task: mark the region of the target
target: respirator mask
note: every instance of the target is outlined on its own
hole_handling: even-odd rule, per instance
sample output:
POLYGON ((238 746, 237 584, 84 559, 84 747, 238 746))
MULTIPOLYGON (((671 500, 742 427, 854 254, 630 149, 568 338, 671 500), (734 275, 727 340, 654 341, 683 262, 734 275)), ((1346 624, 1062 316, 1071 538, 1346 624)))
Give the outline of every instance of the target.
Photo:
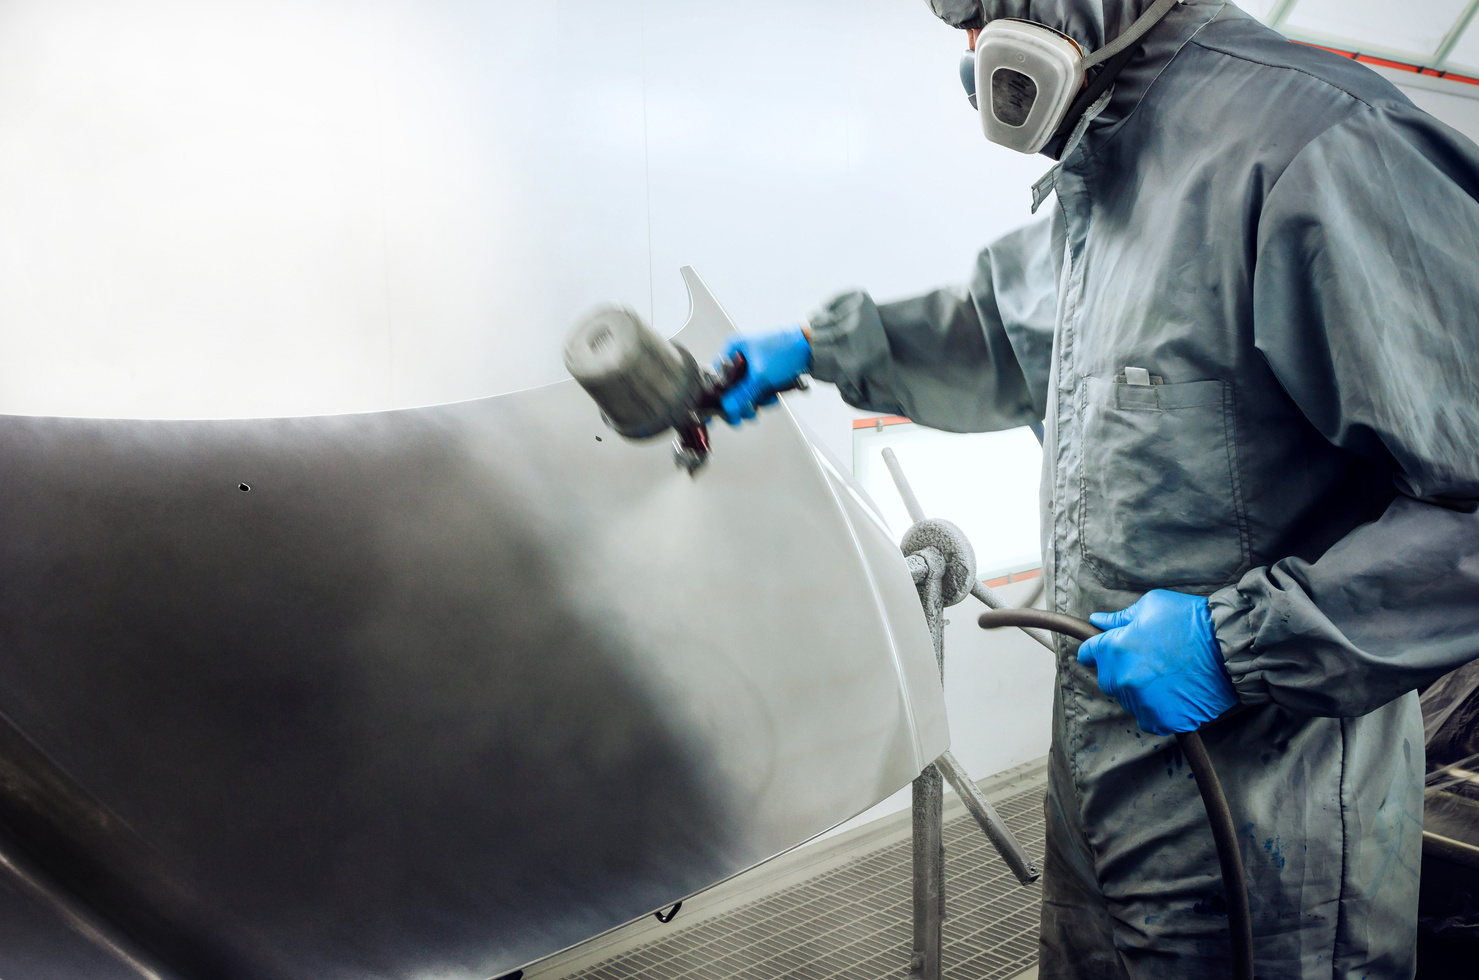
POLYGON ((1039 23, 1009 17, 986 22, 977 38, 975 52, 967 51, 960 61, 960 76, 971 103, 978 110, 986 139, 1029 155, 1042 151, 1100 96, 1131 57, 1137 42, 1182 0, 1159 0, 1112 42, 1088 55, 1071 37, 1039 23), (1089 82, 1087 73, 1097 65, 1105 65, 1089 82))

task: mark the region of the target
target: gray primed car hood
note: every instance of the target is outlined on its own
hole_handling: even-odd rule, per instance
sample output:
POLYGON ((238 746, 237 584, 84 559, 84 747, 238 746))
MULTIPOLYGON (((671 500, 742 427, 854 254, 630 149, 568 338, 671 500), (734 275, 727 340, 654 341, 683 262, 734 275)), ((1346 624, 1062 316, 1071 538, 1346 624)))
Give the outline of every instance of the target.
MULTIPOLYGON (((861 492, 810 446, 784 407, 741 432, 716 431, 714 459, 695 480, 675 469, 664 441, 634 446, 612 435, 574 381, 465 403, 361 415, 220 422, 0 417, 0 713, 0 975, 18 980, 56 969, 100 976, 265 977, 484 977, 498 974, 669 903, 807 840, 897 791, 949 745, 929 636, 903 560, 861 492)), ((693 309, 680 339, 695 351, 713 350, 733 326, 696 275, 686 269, 693 309)))

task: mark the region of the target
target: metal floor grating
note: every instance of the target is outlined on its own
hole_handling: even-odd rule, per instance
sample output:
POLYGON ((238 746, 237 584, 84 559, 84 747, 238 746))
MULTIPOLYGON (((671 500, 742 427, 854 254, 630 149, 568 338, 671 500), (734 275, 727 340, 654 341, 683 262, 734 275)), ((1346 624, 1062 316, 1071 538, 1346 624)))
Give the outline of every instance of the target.
MULTIPOLYGON (((566 975, 568 980, 872 980, 906 976, 911 950, 911 844, 907 836, 853 853, 822 872, 754 900, 687 925, 670 927, 674 931, 566 975)), ((944 824, 947 884, 944 971, 949 980, 1009 980, 1036 966, 1040 888, 1019 886, 972 819, 959 809, 944 824)), ((1042 786, 1038 785, 993 802, 1030 855, 1043 854, 1042 786)))

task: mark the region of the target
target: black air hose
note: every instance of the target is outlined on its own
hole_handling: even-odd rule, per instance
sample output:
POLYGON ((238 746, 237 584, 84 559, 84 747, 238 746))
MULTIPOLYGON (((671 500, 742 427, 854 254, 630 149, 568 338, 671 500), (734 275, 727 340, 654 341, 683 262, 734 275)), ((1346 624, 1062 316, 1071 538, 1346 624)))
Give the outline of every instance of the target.
MULTIPOLYGON (((1231 812, 1220 781, 1198 732, 1177 733, 1176 738, 1194 777, 1210 822, 1220 866, 1228 910, 1233 980, 1253 980, 1252 929, 1246 878, 1231 812)), ((980 615, 978 622, 982 628, 1014 627, 1043 629, 1062 634, 1082 641, 1103 632, 1089 622, 1059 613, 1029 608, 1004 608, 990 610, 980 615)))

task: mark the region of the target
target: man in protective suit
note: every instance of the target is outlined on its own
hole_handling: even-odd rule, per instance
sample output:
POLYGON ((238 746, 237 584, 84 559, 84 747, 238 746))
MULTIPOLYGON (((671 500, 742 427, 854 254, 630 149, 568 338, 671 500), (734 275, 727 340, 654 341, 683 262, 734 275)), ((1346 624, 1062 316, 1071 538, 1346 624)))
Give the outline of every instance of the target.
MULTIPOLYGON (((1171 733, 1201 728, 1240 827, 1260 977, 1409 977, 1413 971, 1422 821, 1423 735, 1415 689, 1479 655, 1479 149, 1416 108, 1390 83, 1348 58, 1289 42, 1230 3, 1190 0, 1173 7, 1137 45, 1103 102, 1079 117, 1078 140, 1056 138, 1044 152, 1060 159, 1050 217, 987 246, 966 288, 882 305, 861 291, 836 297, 804 325, 731 342, 747 355, 751 373, 725 406, 737 423, 803 370, 837 385, 849 404, 949 431, 983 431, 1044 422, 1043 543, 1048 607, 1111 628, 1080 648, 1060 638, 1047 814, 1041 977, 1184 978, 1226 976, 1229 950, 1219 869, 1205 811, 1171 733)), ((1152 0, 929 0, 942 20, 973 32, 995 18, 1021 18, 1069 35, 1086 52, 1106 46, 1150 9, 1152 0)))

